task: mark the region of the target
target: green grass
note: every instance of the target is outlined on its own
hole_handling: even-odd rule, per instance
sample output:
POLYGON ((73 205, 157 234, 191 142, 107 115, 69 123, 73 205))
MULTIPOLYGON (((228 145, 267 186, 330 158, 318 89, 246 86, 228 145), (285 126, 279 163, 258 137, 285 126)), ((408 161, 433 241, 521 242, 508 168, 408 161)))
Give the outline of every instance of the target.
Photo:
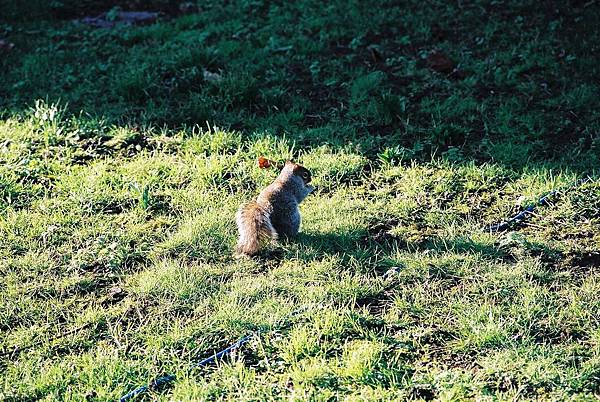
POLYGON ((166 11, 157 24, 105 30, 75 24, 67 19, 111 9, 100 1, 68 2, 8 2, 0 18, 0 38, 16 44, 11 52, 0 53, 0 379, 1 400, 112 400, 164 373, 176 373, 175 384, 150 396, 159 400, 512 400, 516 399, 591 400, 600 394, 600 184, 596 180, 558 196, 551 205, 540 207, 526 225, 501 235, 484 232, 484 226, 503 220, 551 189, 565 187, 600 168, 599 6, 594 2, 403 2, 269 2, 263 1, 201 2, 198 13, 177 16, 172 2, 156 0, 145 7, 166 11), (279 244, 264 257, 241 261, 231 256, 236 239, 235 210, 274 178, 275 172, 258 170, 255 160, 260 154, 273 159, 295 158, 312 170, 317 191, 302 204, 303 224, 298 240, 279 244), (215 366, 192 370, 188 366, 255 330, 258 334, 246 346, 215 366), (433 71, 426 60, 434 50, 449 56, 458 67, 451 74, 433 71))

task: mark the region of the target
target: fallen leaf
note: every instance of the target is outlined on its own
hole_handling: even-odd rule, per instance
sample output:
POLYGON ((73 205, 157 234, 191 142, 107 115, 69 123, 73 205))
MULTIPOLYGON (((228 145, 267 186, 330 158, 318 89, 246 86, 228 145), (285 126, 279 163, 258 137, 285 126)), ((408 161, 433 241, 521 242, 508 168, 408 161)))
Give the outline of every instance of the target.
POLYGON ((262 169, 269 168, 275 165, 275 162, 272 161, 264 157, 259 157, 258 160, 258 167, 262 169))
POLYGON ((442 73, 451 73, 455 67, 455 63, 446 55, 440 52, 434 51, 426 58, 426 62, 428 67, 433 70, 442 73))

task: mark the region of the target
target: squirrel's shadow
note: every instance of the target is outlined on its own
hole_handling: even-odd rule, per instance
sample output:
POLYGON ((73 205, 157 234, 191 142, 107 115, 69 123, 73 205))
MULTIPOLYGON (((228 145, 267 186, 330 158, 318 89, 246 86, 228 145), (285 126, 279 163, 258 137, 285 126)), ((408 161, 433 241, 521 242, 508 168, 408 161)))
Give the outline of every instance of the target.
POLYGON ((358 249, 364 237, 365 233, 358 231, 351 231, 353 232, 331 233, 301 232, 296 236, 292 238, 282 238, 263 250, 253 258, 268 266, 280 263, 285 259, 292 257, 301 259, 305 261, 310 261, 328 255, 343 253, 344 254, 351 254, 358 249))
POLYGON ((350 251, 350 247, 356 247, 365 234, 363 231, 349 231, 351 232, 335 233, 326 233, 304 232, 299 233, 295 239, 289 240, 290 243, 294 243, 304 247, 323 252, 333 253, 350 251))
POLYGON ((332 232, 325 233, 319 232, 301 232, 293 239, 284 240, 282 247, 286 256, 293 256, 307 262, 323 258, 324 256, 341 254, 347 256, 357 256, 365 251, 365 247, 360 247, 364 244, 365 232, 360 230, 352 230, 354 231, 332 232))

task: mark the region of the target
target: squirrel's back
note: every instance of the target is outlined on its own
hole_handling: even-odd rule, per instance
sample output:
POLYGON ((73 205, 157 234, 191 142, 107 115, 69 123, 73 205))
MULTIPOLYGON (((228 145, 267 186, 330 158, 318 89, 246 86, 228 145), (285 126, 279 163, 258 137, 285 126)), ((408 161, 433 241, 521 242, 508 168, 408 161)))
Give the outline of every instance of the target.
POLYGON ((257 201, 263 205, 269 205, 271 209, 270 222, 280 237, 284 237, 288 238, 293 237, 298 233, 300 227, 301 219, 299 208, 299 202, 293 187, 295 187, 295 183, 276 181, 269 186, 258 196, 257 201))

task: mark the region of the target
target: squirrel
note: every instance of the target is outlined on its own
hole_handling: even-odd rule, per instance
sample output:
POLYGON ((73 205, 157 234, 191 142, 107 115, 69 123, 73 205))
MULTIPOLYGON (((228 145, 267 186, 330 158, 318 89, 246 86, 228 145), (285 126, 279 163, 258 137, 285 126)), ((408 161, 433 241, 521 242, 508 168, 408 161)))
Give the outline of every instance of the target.
MULTIPOLYGON (((236 256, 254 256, 260 251, 261 243, 268 239, 276 240, 281 237, 288 238, 294 237, 298 233, 301 221, 298 205, 315 189, 309 184, 311 180, 311 174, 309 170, 298 164, 288 160, 282 168, 281 172, 274 182, 261 191, 256 200, 240 206, 236 214, 236 222, 239 233, 239 238, 236 248, 236 256)), ((260 168, 267 168, 277 164, 263 157, 258 160, 260 168)))

